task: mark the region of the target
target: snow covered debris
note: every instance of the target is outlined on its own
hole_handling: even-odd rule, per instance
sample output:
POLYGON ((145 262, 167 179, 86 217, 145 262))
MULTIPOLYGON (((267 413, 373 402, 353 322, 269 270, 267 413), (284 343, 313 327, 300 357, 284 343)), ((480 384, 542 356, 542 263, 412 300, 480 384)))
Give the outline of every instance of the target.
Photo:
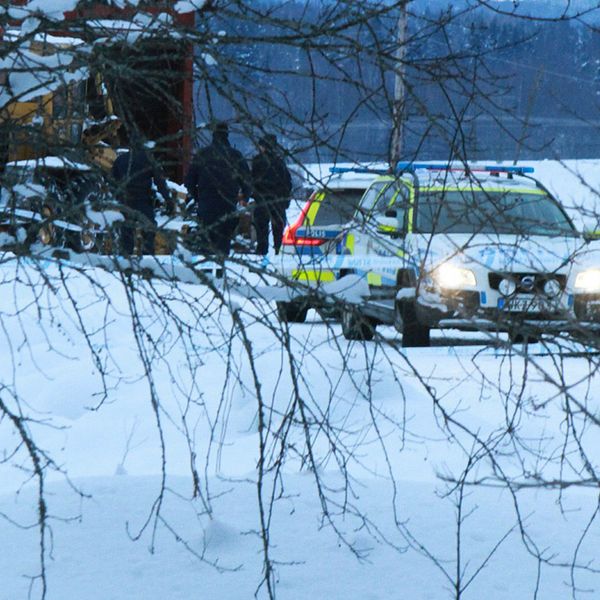
POLYGON ((49 93, 55 90, 62 85, 72 81, 84 79, 87 75, 87 69, 79 69, 75 72, 69 73, 68 68, 73 62, 74 54, 67 52, 57 52, 48 56, 44 56, 25 49, 21 50, 0 60, 0 68, 9 72, 8 81, 9 85, 0 87, 0 106, 4 106, 13 100, 24 101, 29 101, 49 93))

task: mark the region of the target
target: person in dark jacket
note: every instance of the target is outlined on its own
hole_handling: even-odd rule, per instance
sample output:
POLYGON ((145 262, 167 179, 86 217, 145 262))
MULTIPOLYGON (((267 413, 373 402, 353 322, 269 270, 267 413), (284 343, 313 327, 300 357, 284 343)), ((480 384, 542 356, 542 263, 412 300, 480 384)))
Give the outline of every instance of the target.
POLYGON ((142 232, 142 254, 153 254, 156 225, 155 214, 155 201, 152 186, 154 182, 167 207, 172 207, 173 202, 164 178, 156 162, 150 157, 141 140, 131 137, 128 151, 119 155, 113 164, 111 174, 118 187, 117 195, 125 208, 124 213, 125 221, 121 230, 121 251, 126 255, 132 255, 134 251, 136 229, 140 228, 142 232))
POLYGON ((258 143, 259 153, 252 159, 252 174, 253 194, 256 204, 254 211, 254 220, 257 238, 257 245, 256 250, 258 254, 266 255, 269 247, 269 222, 271 226, 275 253, 279 253, 281 247, 284 227, 286 220, 286 210, 289 206, 292 183, 290 173, 285 164, 281 150, 274 135, 268 134, 261 138, 258 143))
POLYGON ((229 255, 231 242, 238 221, 237 208, 238 201, 248 199, 249 192, 250 172, 247 164, 241 153, 230 145, 227 124, 219 121, 213 128, 212 143, 198 151, 193 160, 184 182, 196 206, 197 216, 201 231, 201 251, 224 256, 229 255))

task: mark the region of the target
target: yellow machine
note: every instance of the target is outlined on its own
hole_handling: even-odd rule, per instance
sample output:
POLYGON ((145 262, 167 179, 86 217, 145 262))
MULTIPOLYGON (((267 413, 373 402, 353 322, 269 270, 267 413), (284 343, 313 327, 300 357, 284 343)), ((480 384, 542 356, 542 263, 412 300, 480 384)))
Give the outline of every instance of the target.
POLYGON ((5 158, 6 162, 25 160, 57 155, 62 156, 67 151, 77 150, 87 155, 86 159, 100 166, 105 170, 109 170, 116 157, 115 148, 119 145, 115 135, 121 123, 114 114, 111 100, 99 75, 62 85, 54 91, 40 96, 32 100, 11 102, 4 110, 2 117, 5 131, 8 135, 5 158))
MULTIPOLYGON (((0 143, 0 163, 4 164, 27 160, 46 159, 50 157, 65 158, 73 163, 69 168, 77 168, 82 162, 85 169, 97 165, 103 172, 108 174, 116 158, 119 145, 120 111, 125 107, 114 103, 110 93, 111 85, 97 72, 90 71, 88 66, 79 64, 74 60, 72 65, 62 73, 65 83, 48 92, 40 89, 40 95, 32 99, 29 93, 25 101, 17 100, 0 109, 0 121, 4 135, 0 143)), ((136 87, 119 81, 121 95, 132 96, 127 103, 129 119, 133 118, 136 125, 151 139, 156 136, 163 137, 166 132, 151 129, 148 119, 157 109, 146 96, 138 97, 140 92, 136 87)), ((43 57, 40 62, 61 52, 66 53, 76 48, 80 41, 76 39, 54 37, 50 40, 32 41, 27 51, 43 57)), ((179 228, 176 223, 170 223, 171 229, 160 227, 156 237, 156 253, 169 254, 175 249, 179 228)), ((186 195, 180 188, 175 194, 177 207, 185 205, 186 195)), ((180 157, 167 156, 171 169, 180 157)), ((165 151, 162 147, 159 156, 164 159, 165 151)), ((161 120, 151 118, 152 125, 161 120)), ((53 160, 54 163, 61 164, 60 160, 53 160)))
MULTIPOLYGON (((85 78, 76 77, 53 90, 26 101, 15 101, 7 105, 0 113, 0 118, 4 131, 3 163, 59 157, 65 157, 76 163, 84 163, 83 167, 98 166, 104 173, 109 173, 116 156, 119 145, 118 132, 122 122, 115 114, 108 88, 100 74, 89 74, 85 78)), ((176 232, 159 231, 156 237, 156 252, 162 254, 172 253, 176 244, 176 232)), ((30 49, 41 56, 46 56, 69 47, 69 42, 58 41, 51 44, 33 42, 30 49)))

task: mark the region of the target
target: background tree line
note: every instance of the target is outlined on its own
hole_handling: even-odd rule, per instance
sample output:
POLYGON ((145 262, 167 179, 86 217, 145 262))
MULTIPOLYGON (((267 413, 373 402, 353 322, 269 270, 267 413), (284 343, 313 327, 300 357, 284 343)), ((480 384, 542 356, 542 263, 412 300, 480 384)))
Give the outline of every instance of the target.
MULTIPOLYGON (((600 43, 593 24, 581 19, 540 20, 496 13, 481 6, 450 8, 410 3, 406 44, 406 88, 404 151, 406 158, 437 159, 449 157, 458 129, 466 152, 471 159, 560 158, 590 158, 600 154, 600 142, 597 135, 600 88, 600 43)), ((200 123, 216 115, 231 119, 245 111, 267 126, 286 127, 286 145, 304 160, 382 160, 387 158, 391 126, 392 76, 390 67, 398 17, 398 10, 380 11, 376 18, 349 24, 339 36, 334 23, 347 9, 346 3, 308 3, 297 2, 269 3, 270 20, 258 20, 242 5, 220 13, 217 20, 229 41, 227 56, 240 67, 232 81, 235 91, 215 83, 212 76, 202 77, 197 86, 196 112, 200 123), (306 32, 306 43, 290 44, 298 26, 306 32), (323 42, 325 25, 332 27, 330 43, 310 43, 311 35, 323 42), (305 144, 307 129, 317 144, 305 144), (269 96, 270 112, 264 110, 264 96, 269 96)))

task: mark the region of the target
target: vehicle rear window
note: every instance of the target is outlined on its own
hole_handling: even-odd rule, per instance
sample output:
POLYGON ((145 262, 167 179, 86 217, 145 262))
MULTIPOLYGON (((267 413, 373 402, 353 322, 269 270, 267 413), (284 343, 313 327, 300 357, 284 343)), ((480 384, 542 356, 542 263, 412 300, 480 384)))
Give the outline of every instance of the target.
POLYGON ((361 189, 342 189, 338 190, 328 190, 316 214, 314 223, 311 225, 319 227, 330 225, 344 224, 351 220, 362 196, 365 191, 361 189))

